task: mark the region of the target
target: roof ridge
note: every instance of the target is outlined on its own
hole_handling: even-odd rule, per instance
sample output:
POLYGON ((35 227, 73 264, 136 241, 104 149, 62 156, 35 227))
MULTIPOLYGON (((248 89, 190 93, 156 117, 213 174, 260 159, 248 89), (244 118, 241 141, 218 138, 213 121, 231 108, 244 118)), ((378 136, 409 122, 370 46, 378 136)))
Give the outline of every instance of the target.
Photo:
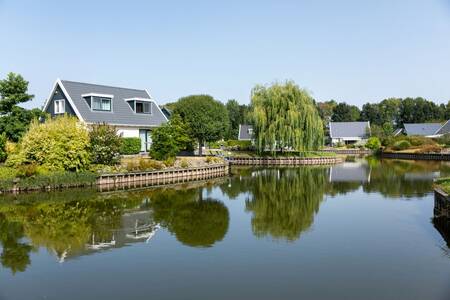
POLYGON ((61 79, 61 82, 65 82, 81 84, 97 86, 111 88, 115 88, 131 90, 140 91, 144 91, 145 93, 145 89, 143 89, 129 88, 116 86, 108 85, 97 84, 85 82, 76 81, 66 80, 61 79))

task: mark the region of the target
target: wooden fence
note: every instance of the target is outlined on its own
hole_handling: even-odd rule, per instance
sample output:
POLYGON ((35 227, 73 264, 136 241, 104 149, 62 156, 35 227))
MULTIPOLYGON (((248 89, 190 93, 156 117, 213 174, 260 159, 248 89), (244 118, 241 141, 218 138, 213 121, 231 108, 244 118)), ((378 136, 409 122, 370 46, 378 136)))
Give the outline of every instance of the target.
POLYGON ((229 159, 231 165, 251 165, 274 166, 285 166, 308 165, 327 165, 339 163, 343 162, 343 157, 325 157, 311 158, 289 157, 282 157, 278 158, 266 157, 234 157, 229 159))
POLYGON ((145 172, 122 173, 112 174, 102 174, 97 179, 97 185, 100 191, 120 189, 136 188, 150 186, 172 184, 200 180, 226 176, 230 173, 229 163, 224 163, 222 164, 217 164, 200 167, 181 169, 176 169, 145 172))
POLYGON ((364 149, 323 149, 319 151, 325 152, 329 152, 339 154, 358 155, 368 155, 373 154, 373 152, 372 150, 364 149))
POLYGON ((409 160, 427 160, 446 161, 450 161, 450 154, 445 153, 399 153, 387 152, 383 152, 380 154, 382 158, 402 159, 409 160))

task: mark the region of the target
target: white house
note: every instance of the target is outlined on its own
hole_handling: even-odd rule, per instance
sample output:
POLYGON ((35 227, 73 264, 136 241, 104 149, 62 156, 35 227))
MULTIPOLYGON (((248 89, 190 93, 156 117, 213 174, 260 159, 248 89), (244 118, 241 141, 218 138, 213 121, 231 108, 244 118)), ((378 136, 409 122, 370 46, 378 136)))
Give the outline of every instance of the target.
POLYGON ((139 137, 141 140, 141 151, 146 152, 149 148, 151 144, 151 130, 167 122, 167 118, 156 103, 147 90, 124 88, 77 82, 57 79, 47 100, 44 105, 43 110, 47 112, 52 116, 66 114, 75 116, 83 122, 89 125, 99 123, 105 123, 116 126, 119 133, 124 137, 139 137))

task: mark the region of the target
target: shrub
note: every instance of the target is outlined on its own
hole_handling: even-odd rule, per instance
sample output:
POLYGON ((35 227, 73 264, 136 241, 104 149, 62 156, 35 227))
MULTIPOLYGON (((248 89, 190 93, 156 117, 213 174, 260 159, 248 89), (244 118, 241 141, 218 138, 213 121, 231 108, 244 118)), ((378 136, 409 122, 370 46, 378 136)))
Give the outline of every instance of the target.
POLYGON ((207 156, 205 160, 207 162, 205 163, 211 164, 218 163, 222 162, 222 159, 218 157, 211 156, 207 156))
POLYGON ((7 138, 5 133, 2 133, 0 136, 0 162, 4 162, 6 160, 7 156, 7 152, 6 148, 7 142, 7 138))
POLYGON ((187 133, 188 132, 186 126, 178 115, 174 115, 169 122, 156 129, 152 133, 152 143, 151 147, 150 152, 151 157, 160 160, 165 160, 171 157, 175 157, 180 151, 189 147, 192 142, 187 133))
POLYGON ((165 160, 164 161, 164 165, 168 167, 170 167, 174 166, 176 159, 175 157, 169 157, 165 160))
POLYGON ((377 149, 378 151, 381 146, 381 143, 378 137, 370 137, 367 142, 365 146, 369 149, 376 151, 377 149))
POLYGON ((254 150, 253 149, 253 147, 251 141, 232 140, 228 140, 226 143, 227 147, 227 150, 244 151, 254 150))
POLYGON ((122 138, 122 141, 120 150, 120 154, 126 155, 130 155, 137 154, 140 152, 141 148, 141 142, 140 138, 134 137, 125 137, 127 138, 122 138))
POLYGON ((186 159, 182 159, 180 164, 181 168, 187 168, 189 167, 189 163, 186 159))
POLYGON ((144 171, 159 170, 164 168, 164 166, 161 162, 147 158, 139 157, 140 158, 133 159, 126 162, 125 167, 127 171, 131 172, 140 171, 144 171))
POLYGON ((90 149, 91 161, 96 164, 110 165, 114 165, 118 163, 120 158, 121 141, 121 137, 117 134, 117 129, 113 126, 104 123, 102 124, 97 124, 93 125, 89 133, 90 143, 90 149))
POLYGON ((393 145, 393 149, 396 150, 403 150, 407 149, 411 147, 411 143, 409 141, 405 140, 401 140, 397 142, 393 145))
POLYGON ((40 123, 34 120, 27 133, 24 135, 20 144, 20 149, 18 153, 14 155, 9 163, 17 166, 21 164, 30 164, 34 163, 43 166, 52 171, 59 170, 77 171, 84 170, 88 167, 90 162, 89 147, 89 134, 85 127, 74 117, 66 116, 63 116, 52 119, 48 119, 46 123, 40 123))

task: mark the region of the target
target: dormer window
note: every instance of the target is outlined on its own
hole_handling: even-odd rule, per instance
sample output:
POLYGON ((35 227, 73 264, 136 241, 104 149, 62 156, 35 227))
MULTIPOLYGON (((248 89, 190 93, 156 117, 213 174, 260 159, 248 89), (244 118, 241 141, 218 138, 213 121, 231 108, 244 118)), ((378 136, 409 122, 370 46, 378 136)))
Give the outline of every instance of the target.
POLYGON ((152 114, 152 101, 151 99, 143 98, 132 98, 128 99, 124 99, 127 101, 131 108, 135 113, 142 114, 152 114))
POLYGON ((92 98, 92 110, 103 111, 111 111, 111 98, 93 97, 92 98))
POLYGON ((112 101, 113 95, 100 94, 94 93, 88 93, 90 94, 86 94, 82 95, 82 96, 93 111, 105 111, 109 112, 112 111, 112 101))

